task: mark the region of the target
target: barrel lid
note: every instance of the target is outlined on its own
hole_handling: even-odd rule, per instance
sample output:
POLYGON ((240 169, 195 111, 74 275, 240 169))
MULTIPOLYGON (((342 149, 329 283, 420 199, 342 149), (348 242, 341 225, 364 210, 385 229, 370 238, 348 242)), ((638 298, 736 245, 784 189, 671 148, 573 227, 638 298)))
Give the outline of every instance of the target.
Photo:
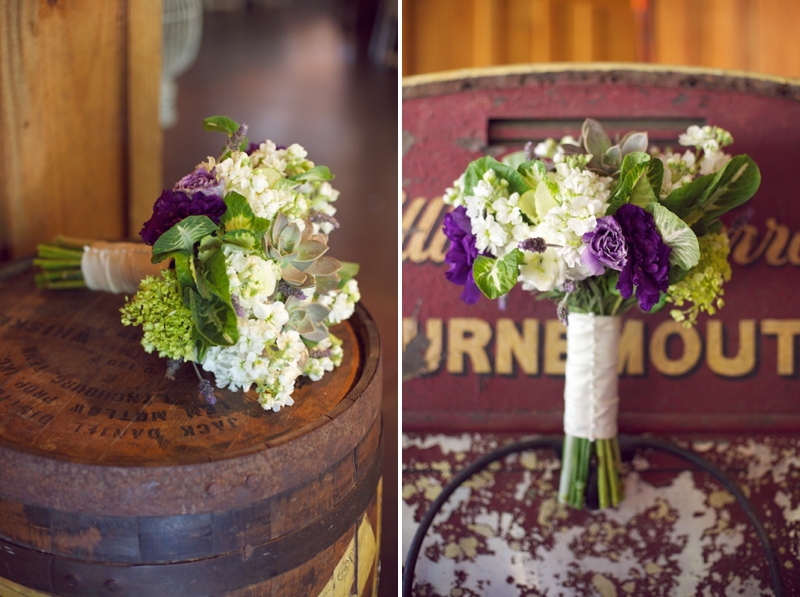
POLYGON ((144 351, 140 343, 141 329, 122 326, 119 311, 125 300, 123 296, 83 290, 47 291, 36 289, 29 271, 0 281, 0 480, 0 494, 28 503, 66 509, 84 509, 87 494, 95 499, 94 512, 106 514, 160 514, 210 511, 221 506, 241 505, 290 488, 343 458, 365 436, 379 410, 379 349, 376 329, 366 310, 359 306, 352 319, 331 329, 343 341, 344 363, 317 382, 300 381, 292 395, 296 404, 277 413, 261 409, 254 394, 217 389, 218 404, 208 406, 198 395, 198 380, 192 366, 183 365, 172 382, 165 378, 166 361, 144 351))

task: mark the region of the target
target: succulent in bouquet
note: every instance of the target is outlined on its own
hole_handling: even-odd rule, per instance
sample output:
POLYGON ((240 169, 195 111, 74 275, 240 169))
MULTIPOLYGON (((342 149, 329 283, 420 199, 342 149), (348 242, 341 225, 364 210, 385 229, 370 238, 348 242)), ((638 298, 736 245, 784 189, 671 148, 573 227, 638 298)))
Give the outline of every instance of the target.
POLYGON ((691 327, 701 312, 712 314, 723 305, 723 283, 730 278, 728 235, 719 217, 753 197, 761 181, 758 166, 746 155, 730 156, 723 149, 734 141, 728 132, 716 126, 692 126, 676 140, 684 151, 651 147, 647 132, 632 132, 614 142, 598 121, 586 119, 579 138, 550 139, 506 156, 500 161, 488 156, 475 160, 444 194, 445 202, 455 207, 444 218, 443 229, 450 242, 446 256, 448 280, 463 287, 461 300, 472 305, 483 295, 491 299, 503 298, 514 286, 556 302, 558 318, 567 325, 568 348, 565 387, 564 442, 559 500, 578 508, 588 500, 603 507, 617 505, 623 497, 617 436, 617 371, 620 316, 634 306, 649 314, 669 306, 671 316, 691 327))

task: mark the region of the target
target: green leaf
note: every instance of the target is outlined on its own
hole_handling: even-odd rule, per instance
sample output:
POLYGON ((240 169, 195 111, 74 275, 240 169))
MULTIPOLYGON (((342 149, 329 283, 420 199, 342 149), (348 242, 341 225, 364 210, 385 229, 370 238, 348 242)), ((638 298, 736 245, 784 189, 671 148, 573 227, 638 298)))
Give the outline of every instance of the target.
POLYGON ((341 262, 341 268, 338 272, 341 281, 339 286, 342 287, 350 280, 354 278, 358 273, 360 267, 359 264, 351 262, 341 262))
POLYGON ((270 186, 277 190, 291 190, 299 186, 301 182, 290 179, 286 179, 282 178, 270 186))
POLYGON ((647 169, 644 176, 640 176, 633 188, 628 202, 646 209, 652 203, 658 201, 664 171, 663 166, 663 162, 659 159, 652 159, 647 163, 647 169))
POLYGON ((520 165, 526 162, 526 156, 525 151, 516 151, 518 152, 513 152, 502 157, 501 163, 510 167, 518 170, 520 165))
POLYGON ((181 293, 184 294, 185 289, 194 288, 194 281, 190 265, 191 256, 184 253, 176 253, 172 256, 175 264, 175 270, 181 293))
POLYGON ((673 265, 670 269, 668 277, 668 281, 670 285, 676 284, 685 278, 689 270, 684 269, 678 266, 673 265))
POLYGON ((208 216, 194 216, 186 217, 160 236, 153 247, 153 261, 158 257, 165 258, 167 253, 180 252, 193 255, 193 245, 207 235, 219 229, 208 216))
MULTIPOLYGON (((752 159, 745 155, 741 155, 732 158, 716 175, 715 181, 704 192, 699 201, 702 212, 701 217, 706 228, 726 212, 748 201, 755 193, 760 185, 761 177, 759 168, 752 159)), ((701 218, 695 217, 696 209, 687 216, 687 221, 690 225, 701 218)))
POLYGON ((524 261, 524 254, 518 249, 514 249, 503 257, 498 259, 482 256, 478 256, 473 264, 473 275, 476 283, 485 296, 491 299, 495 299, 506 294, 516 285, 519 273, 519 265, 524 261))
POLYGON ((262 233, 268 230, 270 226, 269 220, 255 216, 246 198, 242 195, 234 191, 230 191, 224 198, 227 209, 220 220, 220 227, 226 234, 230 231, 239 230, 248 230, 254 233, 262 233))
POLYGON ((246 229, 237 229, 226 232, 221 238, 223 242, 240 247, 250 252, 261 252, 262 247, 261 240, 265 231, 259 233, 255 233, 246 229))
POLYGON ((332 180, 334 177, 327 166, 323 166, 319 165, 312 168, 307 171, 293 175, 289 179, 294 181, 311 182, 332 180))
POLYGON ((208 259, 205 265, 204 277, 207 281, 209 286, 209 291, 225 302, 227 304, 231 305, 230 282, 227 272, 227 264, 223 251, 217 251, 208 259))
POLYGON ((605 214, 612 215, 624 204, 629 202, 631 194, 642 176, 648 171, 650 158, 648 154, 640 152, 635 152, 625 156, 621 168, 619 182, 616 188, 612 194, 610 204, 605 214))
POLYGON ((189 289, 189 296, 190 308, 195 331, 202 340, 212 345, 230 346, 236 343, 239 337, 236 314, 232 307, 216 296, 212 296, 210 300, 203 300, 196 291, 189 289))
POLYGON ((517 168, 518 172, 529 186, 531 189, 535 189, 539 183, 547 178, 547 173, 545 164, 539 160, 531 160, 521 163, 517 168))
POLYGON ((663 182, 664 170, 664 165, 662 160, 658 159, 650 159, 647 174, 647 179, 654 193, 655 201, 659 199, 663 182))
POLYGON ((232 135, 237 132, 240 126, 236 121, 224 116, 213 116, 204 119, 203 124, 204 130, 211 132, 224 132, 230 135, 232 135))
POLYGON ((468 196, 473 194, 473 189, 489 169, 493 170, 498 177, 508 181, 508 190, 510 194, 516 192, 521 195, 525 192, 531 189, 523 177, 514 169, 503 164, 490 156, 486 156, 470 163, 465 174, 465 182, 464 195, 468 196))
POLYGON ((697 236, 685 222, 662 205, 656 202, 649 205, 646 209, 653 215, 657 229, 665 244, 671 248, 670 257, 670 264, 687 270, 697 264, 700 258, 700 250, 697 236))
POLYGON ((715 178, 715 174, 710 174, 701 177, 670 192, 660 203, 683 219, 690 212, 692 207, 713 182, 715 178))

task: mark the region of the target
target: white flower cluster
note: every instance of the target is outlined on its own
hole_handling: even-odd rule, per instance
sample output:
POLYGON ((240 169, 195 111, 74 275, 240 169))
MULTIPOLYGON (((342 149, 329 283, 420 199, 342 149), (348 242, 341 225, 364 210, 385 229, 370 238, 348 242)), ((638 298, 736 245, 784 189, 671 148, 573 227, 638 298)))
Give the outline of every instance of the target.
MULTIPOLYGON (((305 172, 314 167, 314 163, 306 158, 306 150, 296 143, 285 149, 279 149, 270 141, 265 141, 250 155, 239 150, 218 163, 212 156, 200 165, 210 171, 214 170, 218 180, 223 183, 223 194, 234 191, 245 197, 256 216, 272 220, 280 211, 293 220, 306 218, 313 210, 332 217, 337 212, 332 205, 339 193, 327 182, 311 182, 287 184, 287 177, 305 172)), ((323 222, 319 227, 327 235, 334 226, 323 222)))
POLYGON ((274 293, 277 282, 281 276, 279 267, 274 261, 265 259, 255 254, 249 254, 235 245, 225 244, 222 249, 226 257, 226 271, 228 276, 231 294, 237 297, 239 303, 248 315, 253 315, 258 318, 263 319, 271 314, 268 304, 270 296, 274 293))
POLYGON ((519 205, 520 196, 517 192, 509 194, 507 181, 497 176, 493 169, 489 169, 473 189, 473 195, 464 197, 467 214, 471 221, 472 231, 476 238, 476 247, 481 252, 488 252, 497 257, 501 257, 516 247, 519 242, 529 237, 532 227, 524 220, 519 205))
POLYGON ((715 126, 705 126, 701 127, 693 125, 688 128, 686 133, 680 135, 678 141, 681 146, 693 146, 703 152, 697 164, 700 175, 712 174, 718 171, 731 159, 730 155, 722 151, 723 147, 733 143, 733 137, 725 130, 715 126))
POLYGON ((355 304, 359 301, 361 297, 356 279, 350 279, 343 287, 317 297, 317 302, 331 309, 326 321, 330 325, 337 324, 351 317, 355 309, 355 304))
POLYGON ((288 318, 284 305, 278 302, 269 304, 270 315, 260 319, 238 319, 239 339, 233 346, 213 346, 208 349, 201 364, 203 369, 214 374, 217 386, 246 391, 256 384, 260 403, 263 408, 278 411, 281 407, 293 404, 291 396, 296 378, 302 373, 307 350, 297 331, 282 329, 288 318))
POLYGON ((669 148, 662 151, 657 148, 651 148, 651 154, 655 157, 660 158, 664 165, 664 174, 662 180, 662 184, 659 195, 662 198, 666 197, 669 193, 693 181, 697 170, 695 153, 690 150, 686 150, 683 154, 675 153, 669 148))
POLYGON ((597 227, 597 219, 605 215, 611 193, 612 179, 562 162, 556 164, 554 171, 548 173, 548 179, 557 185, 558 191, 554 194, 545 191, 547 184, 542 185, 543 198, 536 205, 541 220, 529 236, 543 238, 550 246, 544 254, 525 253, 525 263, 520 269, 520 281, 525 289, 547 291, 561 286, 566 279, 581 280, 589 276, 591 271, 581 262, 581 256, 586 247, 582 241, 583 235, 597 227))
POLYGON ((343 355, 343 351, 340 340, 331 334, 328 339, 319 342, 308 358, 303 374, 307 376, 313 381, 317 381, 322 378, 325 372, 331 371, 342 363, 343 355))

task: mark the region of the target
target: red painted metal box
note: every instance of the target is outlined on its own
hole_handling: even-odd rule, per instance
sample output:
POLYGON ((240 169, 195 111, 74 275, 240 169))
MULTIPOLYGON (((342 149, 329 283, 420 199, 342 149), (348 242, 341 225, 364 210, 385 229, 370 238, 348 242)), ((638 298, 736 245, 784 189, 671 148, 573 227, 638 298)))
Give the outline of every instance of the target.
MULTIPOLYGON (((460 303, 460 289, 444 279, 447 243, 440 226, 447 209, 440 197, 472 160, 485 154, 499 155, 522 147, 525 142, 578 133, 586 116, 603 122, 612 134, 647 129, 654 144, 677 146, 677 136, 691 124, 714 124, 729 130, 736 141, 727 151, 748 154, 761 167, 762 185, 751 202, 752 218, 731 239, 732 280, 725 285, 725 307, 714 317, 701 316, 695 328, 685 329, 663 312, 652 316, 633 311, 626 315, 621 342, 620 425, 621 432, 716 431, 725 432, 751 430, 774 432, 800 430, 799 305, 797 295, 800 278, 800 165, 800 87, 797 82, 714 71, 634 68, 611 64, 595 69, 554 67, 471 71, 406 79, 403 92, 403 303, 404 357, 403 418, 405 430, 446 429, 557 431, 561 430, 565 337, 553 304, 514 288, 504 306, 484 298, 475 306, 460 303)), ((728 213, 727 224, 744 210, 728 213)))

